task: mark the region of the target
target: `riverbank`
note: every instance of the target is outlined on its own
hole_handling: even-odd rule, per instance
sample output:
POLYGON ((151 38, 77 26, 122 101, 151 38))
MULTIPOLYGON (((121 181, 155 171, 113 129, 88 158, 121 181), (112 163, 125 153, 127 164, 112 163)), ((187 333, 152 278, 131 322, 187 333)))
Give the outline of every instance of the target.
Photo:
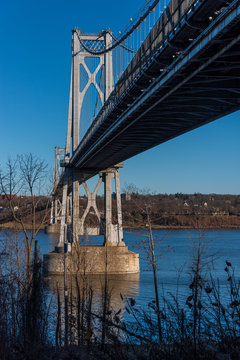
MULTIPOLYGON (((124 229, 145 229, 147 222, 146 205, 149 210, 150 221, 153 229, 166 229, 170 230, 191 229, 240 229, 240 195, 194 194, 171 194, 143 195, 134 193, 122 199, 122 216, 124 229)), ((2 199, 2 210, 0 213, 0 229, 13 229, 22 230, 21 225, 14 222, 11 213, 6 209, 7 204, 2 199)), ((44 224, 39 227, 42 229, 50 222, 50 210, 49 208, 46 222, 46 209, 42 206, 36 208, 35 219, 37 226, 44 220, 44 224)), ((31 230, 32 226, 32 217, 28 207, 25 206, 15 214, 20 216, 26 228, 31 230)), ((103 196, 97 196, 97 207, 102 217, 104 216, 104 200, 103 196)), ((112 220, 114 224, 117 220, 117 214, 116 199, 112 198, 112 220)), ((87 197, 80 197, 79 201, 80 209, 80 218, 83 214, 83 212, 87 205, 87 197)), ((91 213, 88 216, 89 224, 96 225, 98 221, 95 214, 91 213)), ((47 199, 41 199, 42 204, 47 203, 47 199)), ((27 201, 22 199, 24 205, 27 201)))
POLYGON ((194 346, 187 341, 180 344, 164 344, 160 345, 156 342, 140 345, 135 343, 125 344, 115 340, 115 343, 105 345, 104 348, 99 344, 94 344, 87 340, 85 341, 85 345, 79 344, 81 345, 60 346, 42 345, 38 344, 31 348, 25 349, 22 352, 17 346, 17 351, 15 348, 8 350, 12 360, 19 360, 19 358, 24 359, 34 358, 36 360, 69 360, 73 359, 92 360, 99 360, 112 359, 121 360, 156 359, 174 360, 178 357, 184 360, 195 359, 203 360, 206 359, 229 359, 229 355, 234 354, 231 358, 238 359, 240 354, 239 349, 237 348, 239 340, 236 336, 236 339, 232 339, 233 347, 232 351, 227 350, 225 344, 219 343, 209 345, 207 343, 197 347, 198 355, 194 356, 194 346), (186 349, 190 349, 189 354, 186 349))
MULTIPOLYGON (((3 230, 23 230, 21 225, 17 223, 13 222, 5 222, 7 223, 0 224, 0 231, 3 230)), ((40 224, 36 224, 35 227, 37 229, 43 230, 45 229, 45 225, 40 224)), ((32 224, 24 224, 26 230, 31 230, 32 228, 32 224)))
MULTIPOLYGON (((223 225, 215 226, 217 225, 209 226, 201 226, 179 225, 161 225, 153 224, 151 229, 158 230, 175 230, 196 229, 209 230, 240 229, 240 225, 225 224, 223 225)), ((20 224, 13 222, 6 222, 8 223, 0 224, 0 231, 9 230, 22 230, 22 228, 20 224)), ((148 228, 148 224, 136 224, 138 223, 129 225, 123 225, 123 229, 126 230, 145 230, 148 228)), ((45 229, 45 225, 36 224, 36 228, 40 228, 38 229, 43 230, 45 229)), ((25 224, 25 228, 28 230, 32 230, 32 224, 25 224)))
MULTIPOLYGON (((182 230, 193 229, 212 230, 222 230, 227 229, 225 230, 236 229, 240 229, 240 226, 238 225, 234 226, 228 225, 230 226, 217 226, 219 227, 213 226, 202 227, 184 226, 172 226, 156 225, 152 225, 152 229, 157 230, 165 229, 168 230, 182 230)), ((134 226, 123 226, 123 229, 128 230, 132 230, 137 229, 141 230, 145 230, 149 227, 146 225, 140 226, 136 226, 132 225, 134 226)))

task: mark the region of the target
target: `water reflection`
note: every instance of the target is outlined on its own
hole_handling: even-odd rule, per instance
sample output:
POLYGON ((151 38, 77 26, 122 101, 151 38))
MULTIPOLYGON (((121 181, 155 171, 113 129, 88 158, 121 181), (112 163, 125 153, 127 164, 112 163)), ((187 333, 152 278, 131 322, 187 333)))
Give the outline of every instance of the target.
MULTIPOLYGON (((127 274, 125 275, 120 274, 116 275, 107 275, 107 291, 110 297, 110 309, 114 312, 116 312, 124 307, 124 299, 131 297, 138 297, 139 289, 139 274, 127 274)), ((83 276, 79 275, 78 277, 74 276, 67 276, 67 282, 68 293, 71 293, 71 296, 76 299, 77 297, 77 288, 78 284, 81 291, 85 288, 87 292, 90 288, 92 290, 93 298, 93 307, 96 311, 101 306, 105 289, 105 279, 106 279, 104 275, 89 275, 83 276)), ((55 275, 53 276, 49 276, 45 278, 45 282, 47 290, 51 296, 56 297, 58 288, 61 299, 63 299, 64 295, 64 277, 55 275)))

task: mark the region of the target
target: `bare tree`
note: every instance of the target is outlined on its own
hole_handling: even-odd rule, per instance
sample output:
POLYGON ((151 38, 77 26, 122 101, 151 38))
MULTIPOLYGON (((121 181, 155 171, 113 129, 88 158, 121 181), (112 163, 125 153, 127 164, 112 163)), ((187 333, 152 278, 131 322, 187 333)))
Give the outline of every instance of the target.
POLYGON ((1 170, 0 175, 0 190, 2 194, 4 194, 8 202, 13 221, 18 224, 19 228, 24 233, 26 250, 27 276, 27 281, 30 285, 31 277, 31 258, 34 241, 38 232, 46 222, 48 218, 48 207, 49 197, 45 200, 44 209, 40 217, 36 218, 37 212, 41 202, 43 201, 42 193, 45 193, 44 182, 47 172, 47 164, 42 160, 30 153, 31 154, 20 155, 14 160, 8 159, 4 170, 1 170), (24 193, 26 195, 24 199, 18 198, 14 195, 19 195, 24 193))
POLYGON ((155 248, 162 243, 163 238, 159 239, 154 235, 152 225, 152 210, 154 206, 152 202, 153 197, 151 195, 148 189, 142 190, 137 189, 135 185, 131 184, 126 188, 126 192, 133 194, 132 200, 135 204, 135 208, 142 214, 144 221, 146 232, 146 236, 140 235, 140 239, 139 246, 143 248, 145 252, 152 269, 154 282, 155 302, 154 309, 156 313, 157 317, 158 337, 159 342, 163 341, 162 340, 162 328, 161 313, 159 296, 158 281, 157 277, 158 259, 160 257, 170 250, 170 246, 164 249, 162 248, 160 252, 160 255, 156 256, 155 248))
POLYGON ((25 188, 27 192, 29 192, 31 197, 34 197, 37 192, 41 187, 43 184, 43 180, 46 175, 47 171, 47 165, 44 160, 42 160, 30 153, 30 154, 19 155, 17 161, 18 159, 20 171, 20 176, 22 183, 23 188, 25 188))

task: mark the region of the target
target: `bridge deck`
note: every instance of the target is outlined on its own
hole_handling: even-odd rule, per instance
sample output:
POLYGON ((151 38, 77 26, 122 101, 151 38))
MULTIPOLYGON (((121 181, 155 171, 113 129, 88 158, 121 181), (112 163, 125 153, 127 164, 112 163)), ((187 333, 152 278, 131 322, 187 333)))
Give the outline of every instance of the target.
MULTIPOLYGON (((240 25, 240 1, 231 1, 228 7, 224 6, 225 1, 199 0, 191 2, 195 4, 187 15, 180 17, 173 23, 167 37, 163 38, 159 35, 162 19, 154 27, 136 56, 128 67, 119 81, 115 89, 91 126, 70 160, 69 166, 95 173, 177 136, 232 112, 240 109, 240 64, 239 59, 240 25)), ((167 13, 163 16, 167 19, 167 13)))

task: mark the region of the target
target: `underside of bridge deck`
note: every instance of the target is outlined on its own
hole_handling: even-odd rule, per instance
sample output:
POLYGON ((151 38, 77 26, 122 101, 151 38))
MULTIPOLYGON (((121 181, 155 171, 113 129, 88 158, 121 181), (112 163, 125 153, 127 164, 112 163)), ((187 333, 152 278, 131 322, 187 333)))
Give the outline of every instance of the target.
POLYGON ((175 137, 240 109, 240 64, 239 60, 240 50, 240 2, 236 1, 228 8, 222 9, 221 2, 204 1, 205 6, 199 8, 189 22, 185 22, 180 32, 149 60, 139 76, 129 86, 104 117, 104 121, 100 121, 101 112, 71 158, 69 166, 74 167, 93 174, 175 137), (216 19, 209 20, 209 15, 212 11, 216 19))

